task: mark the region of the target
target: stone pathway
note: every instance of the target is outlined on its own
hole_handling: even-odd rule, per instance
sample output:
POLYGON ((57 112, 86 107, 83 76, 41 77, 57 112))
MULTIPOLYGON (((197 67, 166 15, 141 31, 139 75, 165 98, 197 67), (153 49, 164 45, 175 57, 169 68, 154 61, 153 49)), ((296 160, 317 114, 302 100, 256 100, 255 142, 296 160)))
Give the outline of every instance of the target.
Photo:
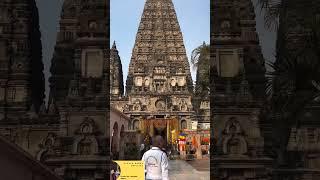
POLYGON ((198 171, 185 161, 181 160, 170 160, 169 163, 169 174, 170 180, 210 180, 210 171, 198 171))

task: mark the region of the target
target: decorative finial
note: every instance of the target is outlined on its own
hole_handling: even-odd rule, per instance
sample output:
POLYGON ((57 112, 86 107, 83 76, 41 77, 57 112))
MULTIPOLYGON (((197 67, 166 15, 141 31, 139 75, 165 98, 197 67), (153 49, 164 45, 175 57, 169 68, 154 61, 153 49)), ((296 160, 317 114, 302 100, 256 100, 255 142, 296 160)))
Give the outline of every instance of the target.
POLYGON ((54 98, 52 98, 50 102, 49 108, 48 109, 48 113, 51 115, 53 115, 57 113, 57 110, 54 98))
POLYGON ((42 114, 45 114, 47 110, 46 107, 45 101, 44 100, 42 104, 41 104, 39 112, 42 114))
POLYGON ((117 49, 116 44, 116 42, 114 40, 112 47, 112 49, 117 49))

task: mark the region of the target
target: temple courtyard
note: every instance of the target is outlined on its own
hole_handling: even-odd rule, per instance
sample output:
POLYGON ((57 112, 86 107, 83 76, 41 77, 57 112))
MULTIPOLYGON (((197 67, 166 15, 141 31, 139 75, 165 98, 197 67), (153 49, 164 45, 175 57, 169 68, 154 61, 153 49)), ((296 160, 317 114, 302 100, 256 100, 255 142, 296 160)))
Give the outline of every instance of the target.
POLYGON ((169 163, 169 174, 170 180, 182 180, 180 179, 187 180, 196 180, 194 179, 201 180, 209 180, 210 178, 210 172, 209 159, 204 159, 202 160, 189 161, 181 160, 170 160, 169 163))

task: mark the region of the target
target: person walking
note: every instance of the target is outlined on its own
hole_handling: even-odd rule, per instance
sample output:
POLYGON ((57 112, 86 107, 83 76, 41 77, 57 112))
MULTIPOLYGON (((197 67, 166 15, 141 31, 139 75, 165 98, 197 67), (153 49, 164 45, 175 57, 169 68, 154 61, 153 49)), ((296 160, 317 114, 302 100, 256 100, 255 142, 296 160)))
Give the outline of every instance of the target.
POLYGON ((162 151, 162 147, 163 149, 164 147, 165 142, 162 136, 155 136, 152 140, 152 148, 144 153, 142 159, 143 160, 145 164, 146 180, 169 180, 168 173, 168 158, 165 152, 162 151))

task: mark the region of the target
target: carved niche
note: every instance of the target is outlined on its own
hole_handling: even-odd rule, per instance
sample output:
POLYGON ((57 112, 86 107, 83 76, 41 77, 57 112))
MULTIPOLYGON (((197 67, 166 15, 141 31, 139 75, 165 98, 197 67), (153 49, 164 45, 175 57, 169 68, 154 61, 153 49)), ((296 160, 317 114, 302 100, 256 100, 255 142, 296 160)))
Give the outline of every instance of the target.
POLYGON ((48 133, 47 137, 43 139, 42 143, 38 145, 40 149, 36 156, 36 159, 40 161, 43 161, 47 155, 52 154, 54 154, 53 148, 56 142, 56 134, 52 133, 48 133))
POLYGON ((140 77, 135 77, 135 86, 140 87, 142 86, 142 77, 138 76, 140 77))
POLYGON ((181 100, 179 104, 180 110, 183 111, 187 111, 188 109, 188 104, 185 99, 181 99, 181 100))
POLYGON ((172 87, 176 86, 176 82, 177 83, 175 78, 172 78, 170 82, 170 84, 172 87))
POLYGON ((145 87, 149 87, 150 85, 150 81, 151 81, 149 77, 147 77, 144 79, 144 83, 145 87))
POLYGON ((86 117, 82 123, 81 122, 80 126, 76 132, 77 135, 78 133, 78 136, 76 137, 74 142, 73 153, 81 155, 92 155, 98 153, 98 143, 95 137, 95 135, 98 131, 95 124, 94 120, 88 117, 86 117))
POLYGON ((180 86, 180 87, 185 85, 186 83, 185 77, 178 77, 178 86, 180 86))
POLYGON ((232 78, 233 77, 237 76, 243 69, 243 64, 242 59, 241 59, 237 50, 238 49, 218 49, 216 52, 216 60, 218 75, 222 77, 232 78))
POLYGON ((91 77, 95 78, 99 78, 102 77, 103 73, 103 54, 101 50, 86 50, 84 51, 83 51, 81 59, 81 68, 82 76, 87 78, 91 77))
POLYGON ((229 29, 231 26, 231 24, 229 20, 225 20, 221 22, 221 29, 229 29))
POLYGON ((166 104, 163 100, 159 100, 157 101, 156 101, 155 105, 156 109, 161 111, 165 110, 166 106, 166 104))
POLYGON ((78 151, 80 155, 89 155, 93 153, 92 151, 92 147, 91 149, 93 143, 90 138, 86 137, 80 141, 78 145, 78 151))
POLYGON ((247 143, 244 136, 243 135, 243 130, 242 130, 239 122, 235 117, 231 117, 227 122, 225 128, 223 132, 222 145, 223 153, 225 154, 239 156, 244 155, 246 154, 248 150, 247 143))
POLYGON ((138 100, 136 100, 133 105, 133 111, 141 111, 142 109, 142 103, 138 100))
POLYGON ((85 117, 83 121, 80 125, 80 126, 76 132, 76 134, 89 135, 90 135, 94 134, 98 132, 98 130, 95 124, 94 120, 88 117, 85 117))

